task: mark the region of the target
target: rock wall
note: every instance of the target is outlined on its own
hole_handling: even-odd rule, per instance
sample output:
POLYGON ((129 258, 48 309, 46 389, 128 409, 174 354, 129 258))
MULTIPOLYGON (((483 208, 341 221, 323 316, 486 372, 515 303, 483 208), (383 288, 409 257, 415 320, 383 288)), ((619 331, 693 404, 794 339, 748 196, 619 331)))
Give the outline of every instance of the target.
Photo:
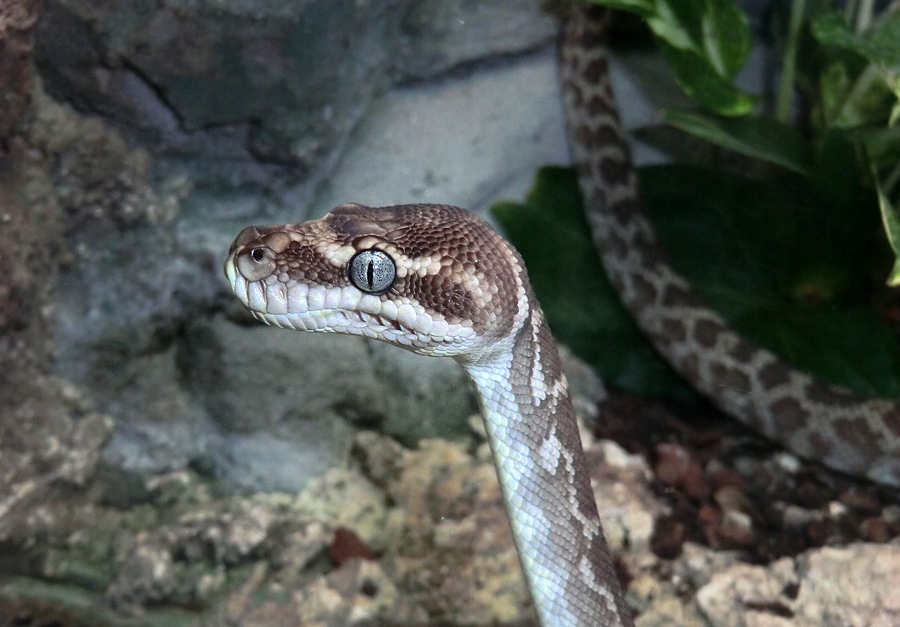
POLYGON ((339 202, 397 203, 432 198, 482 209, 507 188, 520 196, 537 164, 564 160, 551 47, 557 26, 536 0, 473 2, 228 0, 214 3, 184 1, 7 0, 0 7, 0 447, 0 624, 181 624, 228 614, 226 575, 250 585, 260 549, 237 532, 238 552, 222 561, 212 537, 259 514, 274 523, 271 556, 301 545, 297 558, 279 557, 304 577, 310 559, 315 570, 336 529, 284 509, 279 497, 248 514, 234 494, 294 493, 327 469, 343 463, 358 429, 378 427, 410 445, 427 436, 465 437, 475 404, 459 368, 450 361, 427 362, 355 339, 291 334, 253 325, 229 293, 220 267, 231 239, 247 223, 305 220, 339 202), (510 160, 509 129, 532 139, 529 150, 510 160), (509 98, 529 83, 534 99, 509 98))
POLYGON ((95 2, 68 0, 46 4, 28 32, 33 96, 27 126, 61 224, 57 271, 43 277, 54 312, 42 336, 52 341, 49 371, 79 386, 91 407, 113 419, 115 426, 102 459, 121 472, 144 474, 196 466, 213 475, 225 490, 296 489, 342 456, 354 429, 346 420, 383 428, 409 444, 424 436, 461 434, 474 403, 459 369, 451 363, 430 366, 427 380, 417 359, 353 340, 343 343, 252 327, 222 281, 221 263, 232 236, 246 224, 301 221, 340 202, 397 203, 431 196, 484 208, 513 176, 528 177, 537 163, 563 159, 550 48, 556 24, 535 2, 348 2, 95 2), (484 133, 515 102, 516 111, 501 129, 530 120, 517 134, 544 134, 528 160, 509 160, 503 132, 484 133), (543 82, 533 102, 497 99, 495 87, 502 84, 510 95, 531 79, 543 82), (359 180, 358 171, 394 173, 377 176, 380 187, 359 180), (482 75, 477 90, 460 77, 482 75), (493 107, 472 106, 472 101, 492 97, 493 107), (556 126, 545 132, 538 125, 555 116, 556 126), (411 162, 419 171, 401 172, 411 162))

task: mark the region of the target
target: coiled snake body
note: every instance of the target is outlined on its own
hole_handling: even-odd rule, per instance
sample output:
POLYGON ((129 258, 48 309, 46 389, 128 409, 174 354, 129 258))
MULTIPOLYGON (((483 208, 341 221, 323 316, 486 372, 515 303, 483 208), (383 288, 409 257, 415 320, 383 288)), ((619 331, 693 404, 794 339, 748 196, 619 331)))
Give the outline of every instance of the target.
MULTIPOLYGON (((541 625, 593 627, 631 624, 602 531, 559 356, 518 252, 479 218, 462 209, 441 205, 412 205, 378 208, 352 204, 339 206, 320 220, 295 225, 248 227, 235 239, 224 267, 233 291, 258 319, 283 328, 353 334, 383 340, 421 354, 451 356, 464 366, 477 388, 517 548, 541 625)), ((560 59, 570 137, 592 228, 608 274, 637 320, 674 367, 727 411, 794 450, 840 469, 900 484, 900 418, 894 403, 860 400, 790 369, 772 354, 741 339, 693 296, 686 282, 663 261, 652 229, 642 214, 627 149, 616 116, 603 46, 607 14, 592 8, 577 7, 567 23, 560 59)))

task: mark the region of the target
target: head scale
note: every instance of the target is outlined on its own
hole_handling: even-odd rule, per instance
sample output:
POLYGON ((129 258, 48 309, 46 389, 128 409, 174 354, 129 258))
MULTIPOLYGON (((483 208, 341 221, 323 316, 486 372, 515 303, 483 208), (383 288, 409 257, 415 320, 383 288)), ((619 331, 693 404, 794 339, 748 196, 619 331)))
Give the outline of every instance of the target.
POLYGON ((278 326, 300 330, 347 333, 380 339, 424 354, 472 357, 508 335, 516 320, 526 316, 529 289, 519 254, 484 221, 464 209, 442 205, 409 205, 375 208, 352 204, 338 206, 321 219, 300 224, 249 227, 240 233, 232 245, 224 268, 233 291, 259 320, 278 326))

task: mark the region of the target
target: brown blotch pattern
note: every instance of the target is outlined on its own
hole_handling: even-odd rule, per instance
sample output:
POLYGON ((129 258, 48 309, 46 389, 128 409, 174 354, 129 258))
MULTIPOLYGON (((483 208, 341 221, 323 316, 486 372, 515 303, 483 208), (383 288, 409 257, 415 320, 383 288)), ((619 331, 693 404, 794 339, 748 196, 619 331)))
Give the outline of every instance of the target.
POLYGON ((825 436, 814 431, 810 431, 807 435, 807 444, 804 445, 807 450, 802 453, 813 458, 824 459, 831 458, 834 454, 834 442, 825 436))
POLYGON ((889 432, 893 434, 896 438, 900 438, 900 407, 894 404, 883 403, 887 406, 882 409, 885 418, 884 422, 889 432))
POLYGON ((804 393, 811 401, 823 404, 828 406, 849 407, 859 406, 860 398, 854 393, 846 389, 831 386, 819 380, 810 379, 808 383, 804 388, 804 393))
POLYGON ((619 158, 606 158, 601 161, 600 167, 604 179, 616 184, 621 184, 629 179, 631 172, 630 164, 624 162, 619 158))
POLYGON ((332 233, 327 236, 339 244, 349 244, 361 250, 360 242, 373 237, 381 242, 376 247, 402 256, 394 261, 400 265, 423 257, 440 259, 441 267, 437 274, 421 276, 413 273, 397 279, 394 285, 382 298, 389 299, 401 295, 444 317, 451 324, 471 321, 476 331, 502 335, 508 333, 517 309, 516 266, 522 263, 518 253, 482 219, 463 209, 445 205, 416 204, 374 208, 358 205, 341 205, 321 220, 332 233), (476 279, 476 292, 471 291, 467 285, 473 275, 476 279))
POLYGON ((651 282, 640 276, 635 276, 632 280, 632 285, 633 291, 632 296, 629 300, 630 305, 640 308, 644 307, 653 303, 656 295, 656 290, 654 286, 651 282))
POLYGON ((849 443, 858 450, 864 450, 868 443, 877 438, 871 431, 868 425, 863 421, 843 420, 845 421, 837 421, 834 426, 835 433, 846 443, 849 443))
POLYGON ((239 235, 232 247, 232 253, 262 246, 276 232, 289 233, 291 242, 284 250, 275 253, 275 272, 298 282, 340 287, 350 284, 345 263, 326 256, 326 250, 350 246, 356 252, 368 248, 377 248, 393 256, 398 268, 398 276, 390 290, 379 297, 384 300, 406 298, 443 317, 451 324, 471 322, 476 331, 497 337, 508 334, 518 307, 517 268, 524 263, 518 253, 483 220, 468 211, 453 206, 420 204, 373 208, 355 204, 338 206, 321 219, 294 225, 250 227, 239 235), (411 271, 412 263, 423 257, 440 264, 435 275, 411 271))
POLYGON ((694 354, 687 354, 677 364, 677 371, 687 378, 690 377, 695 377, 691 380, 696 380, 699 376, 700 369, 698 356, 694 354))
POLYGON ((757 372, 757 377, 766 390, 773 390, 783 385, 790 380, 790 370, 786 365, 781 362, 774 361, 767 364, 757 372))
MULTIPOLYGON (((582 70, 584 76, 590 84, 595 85, 601 83, 609 71, 608 61, 605 57, 590 59, 582 70)), ((600 42, 602 38, 594 38, 595 41, 600 42)), ((602 45, 602 43, 598 43, 597 45, 602 45)))
POLYGON ((484 328, 490 320, 489 310, 480 308, 475 304, 471 294, 461 285, 450 277, 442 275, 432 275, 421 277, 413 274, 395 287, 397 291, 404 294, 430 311, 435 311, 453 325, 469 319, 476 328, 484 328))
POLYGON ((799 400, 794 398, 786 397, 782 397, 772 404, 772 410, 777 419, 777 429, 780 431, 796 432, 804 429, 809 418, 808 413, 799 400))
POLYGON ((610 207, 610 212, 620 223, 627 223, 631 221, 636 212, 641 210, 640 202, 633 198, 624 198, 610 207))
POLYGON ((759 347, 752 343, 742 339, 739 339, 730 349, 728 354, 736 361, 740 363, 750 363, 754 356, 759 351, 759 347))
POLYGON ((712 376, 717 385, 722 387, 745 392, 750 392, 752 383, 749 377, 744 373, 733 368, 729 368, 721 364, 715 363, 712 367, 712 376))
POLYGON ((681 306, 693 302, 694 298, 690 291, 680 284, 676 283, 670 283, 663 287, 663 292, 660 299, 660 304, 669 307, 681 306))
MULTIPOLYGON (((516 439, 526 443, 532 456, 531 465, 537 478, 536 482, 522 489, 535 492, 532 502, 540 502, 542 509, 549 513, 550 537, 557 541, 552 555, 545 556, 548 563, 562 559, 571 560, 573 571, 566 584, 571 594, 570 609, 578 615, 582 624, 620 624, 598 621, 598 617, 613 611, 605 598, 596 596, 585 580, 574 569, 579 558, 587 558, 599 582, 614 582, 616 576, 600 526, 591 529, 580 521, 598 522, 599 518, 590 483, 590 472, 583 458, 580 437, 570 398, 565 390, 558 396, 552 396, 552 387, 562 376, 557 349, 548 326, 543 322, 537 327, 536 340, 532 320, 527 320, 516 336, 514 352, 518 358, 512 364, 510 384, 519 404, 522 419, 516 423, 516 439), (540 352, 540 368, 550 395, 540 403, 533 403, 531 379, 536 356, 540 352), (548 459, 539 452, 552 433, 572 462, 561 456, 551 470, 547 468, 548 459)), ((627 612, 621 598, 616 598, 621 611, 627 612)), ((535 303, 531 312, 532 317, 539 311, 535 303)))
POLYGON ((694 322, 693 329, 693 336, 701 347, 707 349, 711 349, 715 347, 718 341, 719 335, 722 329, 718 322, 702 319, 694 322))
POLYGON ((280 254, 276 258, 278 270, 285 271, 291 279, 299 282, 314 283, 329 286, 343 286, 350 283, 345 272, 340 268, 330 263, 325 259, 310 245, 292 241, 290 245, 280 254))
POLYGON ((679 343, 687 341, 688 337, 688 330, 683 321, 669 318, 670 319, 663 320, 662 329, 662 334, 671 340, 669 341, 679 342, 679 343))
MULTIPOLYGON (((611 282, 658 349, 686 379, 710 393, 712 401, 748 424, 767 427, 768 433, 803 454, 813 454, 807 443, 816 438, 834 437, 827 458, 829 464, 841 470, 867 473, 854 459, 866 458, 871 462, 900 458, 900 440, 882 434, 900 433, 900 407, 889 401, 866 401, 859 396, 812 379, 752 343, 744 340, 711 314, 705 304, 666 263, 651 227, 645 225, 644 211, 633 176, 628 175, 628 147, 621 136, 608 76, 599 74, 606 67, 580 46, 602 40, 597 30, 607 17, 602 17, 592 26, 582 26, 580 20, 597 17, 591 8, 577 6, 578 22, 569 24, 561 56, 569 129, 585 199, 585 206, 611 282), (763 387, 749 404, 720 394, 717 378, 727 372, 720 368, 698 369, 698 358, 685 356, 688 352, 702 349, 704 364, 731 364, 752 383, 755 376, 763 387), (879 429, 862 429, 855 439, 840 438, 837 430, 866 421, 879 429), (693 327, 686 336, 678 326, 667 322, 677 316, 693 327)), ((741 375, 730 383, 745 383, 741 375)))

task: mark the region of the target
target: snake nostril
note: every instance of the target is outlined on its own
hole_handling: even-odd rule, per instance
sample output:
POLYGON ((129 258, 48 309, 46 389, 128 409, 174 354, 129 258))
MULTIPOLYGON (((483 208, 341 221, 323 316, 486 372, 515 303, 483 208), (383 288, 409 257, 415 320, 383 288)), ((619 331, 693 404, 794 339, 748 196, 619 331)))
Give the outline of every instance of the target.
POLYGON ((237 255, 235 262, 237 269, 244 278, 249 281, 258 281, 267 277, 275 270, 276 266, 274 259, 274 254, 269 248, 257 246, 243 251, 237 255))

